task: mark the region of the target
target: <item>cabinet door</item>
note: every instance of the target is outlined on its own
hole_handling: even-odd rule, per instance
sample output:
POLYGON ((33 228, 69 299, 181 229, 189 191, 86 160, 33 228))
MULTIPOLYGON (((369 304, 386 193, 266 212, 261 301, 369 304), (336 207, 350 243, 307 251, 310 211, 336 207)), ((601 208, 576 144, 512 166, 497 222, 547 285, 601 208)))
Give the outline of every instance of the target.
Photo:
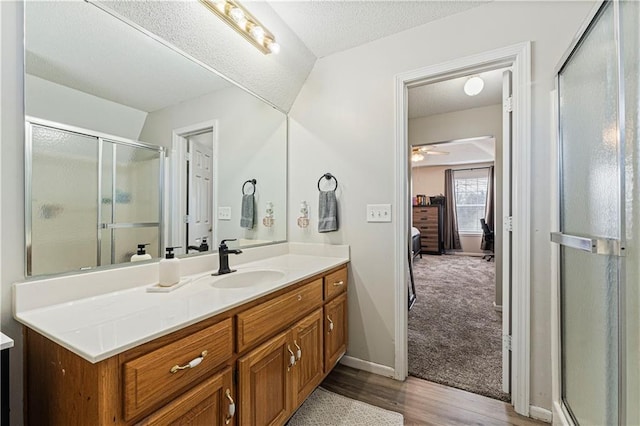
POLYGON ((235 411, 235 405, 232 398, 233 392, 231 368, 227 368, 220 373, 204 381, 140 422, 139 425, 152 426, 178 425, 182 426, 217 425, 232 425, 235 411))
POLYGON ((323 332, 322 309, 318 309, 296 324, 293 328, 293 342, 297 361, 294 370, 293 380, 295 397, 294 406, 299 406, 320 383, 323 377, 323 332))
POLYGON ((292 397, 291 376, 295 367, 295 358, 294 351, 291 346, 291 332, 285 332, 273 338, 238 360, 239 382, 240 416, 240 424, 256 426, 283 424, 290 414, 292 405, 292 397))
POLYGON ((348 335, 347 318, 347 294, 344 293, 325 305, 324 312, 324 359, 325 363, 324 368, 325 373, 329 372, 335 365, 340 357, 346 352, 346 348, 348 335))

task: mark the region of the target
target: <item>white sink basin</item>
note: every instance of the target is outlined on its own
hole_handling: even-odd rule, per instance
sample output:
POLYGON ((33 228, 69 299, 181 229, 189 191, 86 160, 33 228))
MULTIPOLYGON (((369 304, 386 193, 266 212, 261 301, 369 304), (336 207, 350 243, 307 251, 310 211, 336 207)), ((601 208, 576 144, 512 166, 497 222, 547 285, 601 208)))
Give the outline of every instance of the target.
POLYGON ((282 279, 285 275, 284 271, 274 270, 248 270, 244 271, 238 271, 222 276, 215 277, 211 283, 212 287, 223 289, 233 289, 251 287, 255 287, 260 285, 273 283, 282 279))

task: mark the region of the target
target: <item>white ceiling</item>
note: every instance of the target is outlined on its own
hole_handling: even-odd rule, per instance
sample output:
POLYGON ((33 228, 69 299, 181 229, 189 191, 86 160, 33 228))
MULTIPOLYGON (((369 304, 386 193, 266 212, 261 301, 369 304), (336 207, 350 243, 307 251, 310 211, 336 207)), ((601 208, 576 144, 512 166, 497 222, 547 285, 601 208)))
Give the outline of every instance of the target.
POLYGON ((502 104, 502 76, 504 69, 499 69, 475 74, 483 79, 485 84, 482 92, 475 96, 469 96, 464 93, 463 86, 470 76, 467 76, 412 88, 408 89, 408 114, 410 119, 457 111, 498 104, 502 104))
POLYGON ((487 2, 483 1, 401 1, 383 0, 374 1, 352 0, 307 1, 267 0, 272 8, 297 35, 315 56, 319 58, 344 50, 451 15, 467 10, 487 2))
POLYGON ((449 152, 449 155, 424 155, 425 159, 418 162, 412 162, 412 167, 471 164, 475 163, 492 162, 495 160, 495 139, 492 137, 480 137, 454 141, 446 143, 432 144, 428 146, 437 151, 449 152))
POLYGON ((26 67, 27 73, 106 99, 147 112, 154 111, 230 86, 229 82, 111 16, 94 6, 84 2, 26 2, 26 67))

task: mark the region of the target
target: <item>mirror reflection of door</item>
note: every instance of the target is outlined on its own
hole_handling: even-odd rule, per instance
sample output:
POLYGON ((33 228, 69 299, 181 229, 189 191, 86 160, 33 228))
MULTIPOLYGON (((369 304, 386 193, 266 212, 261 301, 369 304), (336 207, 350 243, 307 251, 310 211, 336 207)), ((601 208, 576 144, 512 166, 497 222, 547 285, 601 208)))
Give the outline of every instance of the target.
POLYGON ((195 134, 187 137, 188 146, 187 165, 187 206, 186 239, 187 252, 203 251, 205 246, 211 247, 213 234, 213 131, 209 130, 204 133, 195 134))

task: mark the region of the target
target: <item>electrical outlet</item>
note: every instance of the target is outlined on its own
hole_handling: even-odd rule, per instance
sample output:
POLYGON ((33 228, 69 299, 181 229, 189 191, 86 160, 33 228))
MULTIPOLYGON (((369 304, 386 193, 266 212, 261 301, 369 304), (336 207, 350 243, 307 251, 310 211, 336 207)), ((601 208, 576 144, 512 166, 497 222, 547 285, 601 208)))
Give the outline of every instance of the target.
POLYGON ((391 222, 391 204, 367 204, 367 222, 391 222))
POLYGON ((221 220, 231 220, 231 207, 219 207, 218 210, 218 219, 221 220))

